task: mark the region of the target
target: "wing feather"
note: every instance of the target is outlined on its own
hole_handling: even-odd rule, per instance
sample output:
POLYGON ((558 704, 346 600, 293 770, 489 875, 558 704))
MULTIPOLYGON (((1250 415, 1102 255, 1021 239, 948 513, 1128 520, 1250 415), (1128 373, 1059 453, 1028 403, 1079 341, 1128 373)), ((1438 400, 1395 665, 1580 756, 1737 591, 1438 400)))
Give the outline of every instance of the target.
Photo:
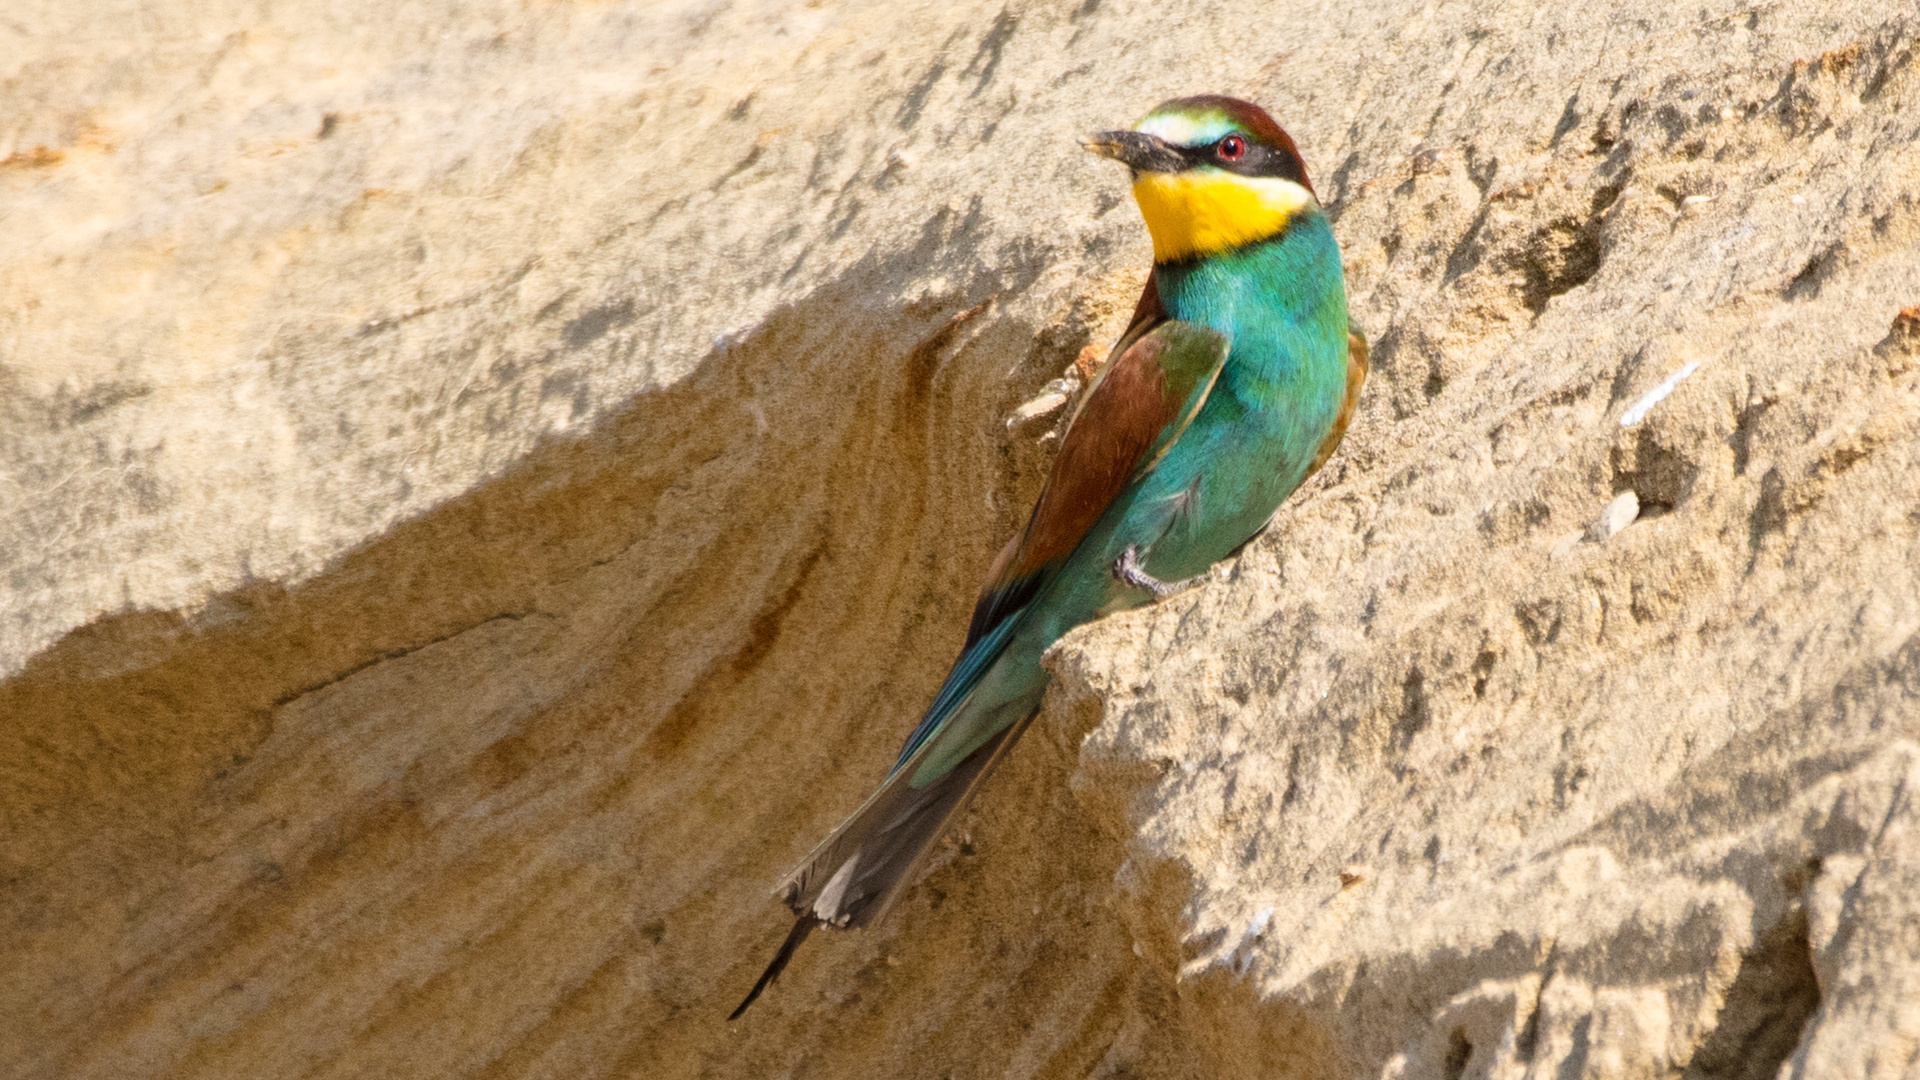
POLYGON ((1064 562, 1123 489, 1170 447, 1204 402, 1224 364, 1231 343, 1223 334, 1204 326, 1161 318, 1106 364, 1085 396, 1071 421, 1047 483, 1025 528, 996 559, 993 571, 976 604, 969 630, 969 648, 1005 619, 1024 607, 1051 572, 1064 562))
POLYGON ((1305 475, 1310 476, 1319 470, 1332 455, 1341 441, 1353 415, 1361 388, 1370 371, 1369 346, 1363 334, 1350 326, 1348 337, 1348 358, 1345 389, 1341 407, 1327 433, 1318 447, 1305 475))

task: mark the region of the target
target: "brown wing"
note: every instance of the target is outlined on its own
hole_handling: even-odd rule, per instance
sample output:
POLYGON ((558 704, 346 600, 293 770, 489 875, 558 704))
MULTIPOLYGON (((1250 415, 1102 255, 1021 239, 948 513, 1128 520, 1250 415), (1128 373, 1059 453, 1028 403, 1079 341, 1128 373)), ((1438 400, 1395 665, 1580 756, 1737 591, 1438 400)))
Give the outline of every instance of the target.
POLYGON ((1327 434, 1323 439, 1305 475, 1310 476, 1319 470, 1331 456, 1341 441, 1353 414, 1359 394, 1370 369, 1368 344, 1363 334, 1350 327, 1348 338, 1349 349, 1345 391, 1341 407, 1327 434))
POLYGON ((1105 363, 1110 364, 1113 358, 1119 355, 1143 335, 1167 320, 1169 316, 1160 299, 1153 274, 1149 271, 1146 281, 1126 330, 1116 342, 1105 363))
POLYGON ((1156 449, 1164 449, 1199 407, 1224 362, 1229 345, 1224 336, 1208 328, 1165 319, 1150 285, 1137 313, 1136 324, 1152 322, 1104 367, 1082 400, 1068 428, 1047 483, 1024 530, 1001 552, 977 603, 968 636, 969 647, 1006 616, 1024 605, 1046 577, 1044 572, 1065 560, 1156 449))
MULTIPOLYGON (((1073 416, 1076 421, 1085 401, 1099 384, 1114 361, 1141 337, 1169 318, 1159 296, 1153 275, 1150 270, 1128 326, 1102 361, 1074 410, 1073 416)), ((991 565, 970 625, 966 646, 974 644, 997 620, 990 617, 996 605, 992 603, 996 596, 1004 593, 1009 582, 1009 570, 1027 534, 1025 529, 1009 538, 991 565)))

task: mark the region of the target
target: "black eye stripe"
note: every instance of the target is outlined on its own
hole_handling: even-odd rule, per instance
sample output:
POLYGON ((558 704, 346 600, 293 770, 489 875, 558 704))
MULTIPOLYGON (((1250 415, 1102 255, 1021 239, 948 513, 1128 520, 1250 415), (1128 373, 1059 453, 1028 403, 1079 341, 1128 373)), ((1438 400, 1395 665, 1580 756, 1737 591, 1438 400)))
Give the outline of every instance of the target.
POLYGON ((1203 165, 1246 176, 1272 176, 1304 184, 1304 172, 1290 155, 1241 134, 1245 149, 1239 159, 1223 160, 1217 153, 1219 140, 1198 146, 1176 146, 1172 147, 1190 167, 1203 165))
POLYGON ((1205 164, 1238 170, 1243 167, 1268 160, 1272 154, 1270 148, 1243 138, 1243 149, 1240 157, 1232 159, 1221 159, 1218 142, 1195 147, 1178 147, 1181 157, 1195 165, 1205 164))

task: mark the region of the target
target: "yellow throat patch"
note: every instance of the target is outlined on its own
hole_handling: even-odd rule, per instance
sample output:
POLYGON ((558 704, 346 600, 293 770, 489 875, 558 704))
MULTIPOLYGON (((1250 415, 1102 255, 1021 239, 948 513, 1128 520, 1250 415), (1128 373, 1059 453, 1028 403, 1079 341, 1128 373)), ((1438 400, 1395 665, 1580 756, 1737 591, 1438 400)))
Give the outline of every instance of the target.
POLYGON ((1247 177, 1221 171, 1142 174, 1133 184, 1133 193, 1152 238, 1155 262, 1168 262, 1209 255, 1273 236, 1283 230, 1291 216, 1312 203, 1313 197, 1306 189, 1290 181, 1273 177, 1247 177))

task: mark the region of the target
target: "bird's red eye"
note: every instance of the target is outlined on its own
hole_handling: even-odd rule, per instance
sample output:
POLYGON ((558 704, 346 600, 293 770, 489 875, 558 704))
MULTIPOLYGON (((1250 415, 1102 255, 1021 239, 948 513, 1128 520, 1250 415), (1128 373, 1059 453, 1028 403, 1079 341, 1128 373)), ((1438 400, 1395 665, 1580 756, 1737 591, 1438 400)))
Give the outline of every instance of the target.
POLYGON ((1236 135, 1231 135, 1222 139, 1217 145, 1217 153, 1221 159, 1231 161, 1239 159, 1245 154, 1246 146, 1244 139, 1236 135))

